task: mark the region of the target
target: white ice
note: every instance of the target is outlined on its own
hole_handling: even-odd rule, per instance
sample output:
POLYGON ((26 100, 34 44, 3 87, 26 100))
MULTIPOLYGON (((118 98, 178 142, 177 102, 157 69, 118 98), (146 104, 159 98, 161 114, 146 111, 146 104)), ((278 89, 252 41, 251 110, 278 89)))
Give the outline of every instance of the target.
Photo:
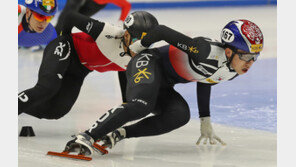
MULTIPOLYGON (((46 155, 47 151, 62 151, 67 141, 71 139, 70 136, 86 129, 90 127, 98 117, 112 107, 120 104, 120 91, 117 78, 117 74, 113 72, 101 73, 93 72, 87 77, 85 81, 78 99, 71 112, 60 120, 40 120, 24 114, 19 116, 19 133, 22 126, 32 126, 36 134, 36 137, 18 137, 18 163, 19 167, 29 167, 33 166, 48 167, 76 167, 93 166, 116 167, 149 167, 153 166, 170 167, 178 166, 211 167, 272 167, 277 165, 277 134, 265 131, 240 128, 213 123, 214 131, 228 144, 225 146, 218 145, 214 146, 206 145, 196 146, 195 144, 200 134, 199 129, 200 125, 198 119, 193 119, 186 125, 170 133, 159 136, 131 139, 125 140, 121 142, 105 156, 95 155, 92 161, 88 162, 51 157, 46 155)), ((229 21, 234 19, 243 18, 250 19, 259 25, 264 33, 265 37, 265 49, 260 58, 276 58, 277 39, 276 28, 276 7, 272 6, 270 7, 210 8, 176 9, 156 10, 147 10, 156 16, 161 23, 183 32, 190 36, 206 36, 219 39, 221 29, 229 21)), ((28 50, 20 49, 18 67, 19 76, 18 81, 19 91, 33 87, 37 80, 37 76, 42 57, 42 52, 38 52, 32 53, 28 50)), ((103 10, 93 17, 104 21, 116 23, 121 12, 118 11, 103 10)))

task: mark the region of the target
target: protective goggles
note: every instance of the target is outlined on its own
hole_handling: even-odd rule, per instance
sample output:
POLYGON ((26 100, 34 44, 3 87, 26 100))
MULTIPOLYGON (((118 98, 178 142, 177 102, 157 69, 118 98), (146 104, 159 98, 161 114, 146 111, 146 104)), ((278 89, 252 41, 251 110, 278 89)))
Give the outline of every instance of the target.
POLYGON ((33 11, 32 12, 33 16, 37 21, 42 22, 45 20, 47 21, 45 22, 50 22, 54 16, 45 16, 40 14, 33 11))
POLYGON ((236 55, 237 53, 241 61, 242 60, 248 62, 252 60, 255 61, 256 61, 258 57, 260 54, 261 53, 252 53, 254 54, 248 53, 242 53, 236 52, 236 55))

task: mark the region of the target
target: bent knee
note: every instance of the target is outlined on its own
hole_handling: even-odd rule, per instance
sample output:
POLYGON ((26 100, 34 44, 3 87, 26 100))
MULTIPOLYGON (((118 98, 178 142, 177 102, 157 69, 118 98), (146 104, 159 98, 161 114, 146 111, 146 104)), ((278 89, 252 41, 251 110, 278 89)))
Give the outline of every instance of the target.
POLYGON ((175 114, 176 112, 176 116, 178 119, 178 121, 182 126, 188 123, 190 119, 190 110, 188 105, 184 106, 182 106, 181 108, 181 106, 177 108, 175 114))
POLYGON ((190 119, 190 113, 186 114, 182 117, 183 118, 179 120, 181 125, 183 126, 184 125, 188 123, 190 119))
POLYGON ((190 118, 190 112, 188 109, 188 111, 176 114, 174 117, 176 118, 174 122, 175 126, 179 127, 183 126, 189 122, 190 118))
POLYGON ((43 119, 56 120, 57 120, 65 116, 67 114, 65 113, 61 113, 63 112, 59 113, 57 112, 53 113, 47 112, 48 113, 39 114, 41 115, 37 118, 43 119))
POLYGON ((55 95, 58 91, 59 89, 56 87, 52 85, 53 86, 47 86, 39 84, 38 84, 32 89, 39 90, 37 91, 41 93, 45 95, 43 96, 51 97, 55 95))
POLYGON ((131 118, 135 119, 139 119, 144 117, 151 113, 151 109, 152 107, 149 103, 136 99, 138 100, 134 100, 131 102, 127 102, 129 103, 122 105, 125 106, 128 108, 127 113, 131 118))

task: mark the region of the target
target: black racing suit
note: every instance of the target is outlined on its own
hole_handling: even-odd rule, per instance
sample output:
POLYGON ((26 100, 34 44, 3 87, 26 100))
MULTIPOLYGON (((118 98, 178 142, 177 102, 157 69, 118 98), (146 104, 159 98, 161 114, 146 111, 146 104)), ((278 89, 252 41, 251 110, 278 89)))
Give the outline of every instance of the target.
MULTIPOLYGON (((122 48, 117 50, 124 52, 122 45, 121 39, 118 39, 120 43, 118 46, 112 45, 111 41, 116 41, 116 39, 109 39, 103 34, 110 31, 110 35, 115 32, 114 28, 110 30, 107 28, 113 27, 108 24, 98 21, 76 13, 67 14, 67 26, 63 27, 64 32, 62 36, 60 36, 48 44, 43 53, 43 59, 39 71, 37 84, 32 88, 26 90, 19 93, 18 98, 18 114, 25 113, 39 118, 54 119, 59 119, 69 112, 74 104, 78 96, 84 80, 88 73, 92 71, 82 64, 79 58, 83 55, 91 57, 96 57, 97 52, 81 53, 78 56, 79 48, 84 48, 76 44, 75 47, 73 42, 75 34, 71 34, 71 29, 75 26, 90 36, 94 42, 86 46, 87 50, 92 50, 92 48, 97 47, 97 43, 109 42, 109 44, 104 44, 100 49, 106 51, 107 49, 114 50, 117 48, 122 48), (89 30, 88 26, 91 22, 92 27, 89 30)), ((109 52, 106 56, 113 56, 113 60, 118 59, 120 63, 125 61, 120 61, 125 57, 113 52, 109 54, 109 52)), ((79 41, 79 37, 74 39, 79 41)), ((97 61, 96 59, 92 59, 93 61, 97 61)), ((125 98, 123 94, 123 102, 125 98)), ((113 62, 108 64, 113 65, 113 62)), ((124 86, 121 87, 125 90, 124 86)), ((108 66, 104 66, 106 69, 108 66)), ((127 65, 129 61, 126 62, 127 65)))
POLYGON ((162 39, 174 46, 166 46, 154 49, 146 49, 131 59, 126 72, 127 80, 127 90, 126 94, 127 102, 117 107, 110 110, 101 116, 91 128, 86 131, 95 140, 99 139, 110 132, 122 126, 127 122, 139 119, 145 118, 130 126, 125 126, 127 138, 134 137, 158 135, 169 132, 186 124, 190 118, 190 111, 187 103, 179 93, 174 90, 174 85, 180 83, 187 83, 193 81, 197 82, 197 93, 199 113, 200 117, 210 116, 210 98, 211 86, 222 81, 230 80, 237 76, 237 73, 230 67, 224 52, 224 46, 220 43, 212 41, 209 39, 201 37, 193 39, 171 29, 167 27, 160 25, 146 35, 142 40, 141 44, 147 47, 153 43, 162 40, 162 39), (155 115, 143 118, 151 113, 155 115))
POLYGON ((76 100, 79 94, 81 86, 82 86, 84 79, 90 71, 80 63, 79 59, 75 50, 72 39, 69 35, 63 35, 50 42, 44 50, 42 62, 39 71, 37 84, 32 88, 26 90, 19 93, 18 104, 18 114, 25 113, 38 118, 54 119, 58 119, 62 117, 69 112, 76 100), (60 46, 64 46, 60 56, 54 54, 55 50, 60 46))

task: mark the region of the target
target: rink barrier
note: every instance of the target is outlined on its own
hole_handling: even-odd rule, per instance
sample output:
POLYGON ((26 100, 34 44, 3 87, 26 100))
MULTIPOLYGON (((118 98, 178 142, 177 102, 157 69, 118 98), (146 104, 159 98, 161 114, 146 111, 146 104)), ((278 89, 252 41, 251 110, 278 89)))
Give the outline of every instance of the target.
MULTIPOLYGON (((193 8, 200 7, 198 8, 209 7, 225 7, 246 6, 254 6, 273 5, 277 5, 277 0, 215 0, 187 1, 174 1, 170 2, 164 1, 159 0, 159 2, 152 1, 140 2, 130 1, 132 6, 132 9, 151 9, 172 8, 193 8)), ((107 10, 114 10, 114 9, 118 10, 120 8, 117 6, 112 4, 108 4, 105 8, 107 10)), ((59 7, 58 5, 59 10, 61 10, 65 7, 66 0, 58 0, 59 7)), ((20 4, 24 4, 25 0, 18 0, 19 5, 20 4)))

